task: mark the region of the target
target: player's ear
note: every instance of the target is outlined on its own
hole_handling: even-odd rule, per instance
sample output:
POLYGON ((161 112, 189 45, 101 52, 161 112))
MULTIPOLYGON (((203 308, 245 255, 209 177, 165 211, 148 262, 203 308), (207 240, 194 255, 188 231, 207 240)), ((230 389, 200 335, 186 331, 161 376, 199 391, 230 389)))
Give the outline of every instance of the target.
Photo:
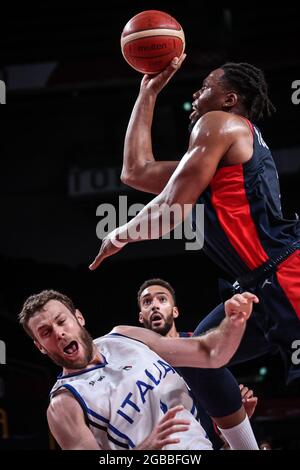
POLYGON ((47 354, 47 352, 37 340, 34 340, 34 342, 35 346, 39 349, 42 354, 47 354))
POLYGON ((223 108, 225 111, 228 110, 237 104, 238 100, 238 96, 237 93, 233 92, 228 92, 226 95, 223 105, 223 108))
POLYGON ((144 322, 143 316, 141 312, 139 312, 139 321, 142 325, 144 322))
POLYGON ((173 318, 177 318, 179 315, 179 311, 177 307, 175 305, 173 308, 173 318))
POLYGON ((76 308, 75 315, 79 324, 83 327, 85 324, 85 320, 81 312, 77 309, 76 308))

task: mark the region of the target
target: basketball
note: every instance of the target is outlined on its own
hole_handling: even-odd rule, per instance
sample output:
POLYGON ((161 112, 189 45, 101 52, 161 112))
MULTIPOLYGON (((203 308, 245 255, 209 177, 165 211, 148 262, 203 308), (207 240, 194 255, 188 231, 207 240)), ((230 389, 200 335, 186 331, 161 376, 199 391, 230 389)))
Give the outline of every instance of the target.
POLYGON ((141 12, 130 19, 124 28, 121 37, 121 47, 122 53, 125 59, 131 67, 140 72, 146 74, 156 74, 162 71, 171 61, 176 55, 179 59, 184 52, 185 46, 185 39, 183 30, 180 24, 170 15, 164 12, 155 10, 150 10, 141 12))

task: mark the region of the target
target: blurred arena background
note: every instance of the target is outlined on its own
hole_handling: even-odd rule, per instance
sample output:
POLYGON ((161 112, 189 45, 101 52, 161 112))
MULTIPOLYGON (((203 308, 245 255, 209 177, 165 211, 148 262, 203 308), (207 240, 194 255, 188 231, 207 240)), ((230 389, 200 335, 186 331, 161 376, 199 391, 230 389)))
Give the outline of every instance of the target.
MULTIPOLYGON (((97 206, 107 202, 118 208, 119 195, 127 196, 129 205, 136 202, 146 203, 151 197, 120 184, 123 142, 131 110, 138 92, 141 75, 130 68, 121 55, 119 40, 124 25, 133 15, 143 10, 156 9, 167 11, 180 22, 185 32, 187 58, 184 65, 159 98, 153 130, 154 152, 158 159, 180 159, 188 143, 188 114, 193 92, 197 90, 206 74, 226 61, 246 61, 264 69, 270 88, 270 95, 277 108, 276 116, 260 124, 267 142, 273 151, 281 181, 283 209, 286 217, 294 217, 300 210, 299 192, 300 174, 300 104, 292 103, 293 83, 300 79, 299 24, 300 8, 282 4, 271 8, 245 3, 240 7, 199 4, 195 0, 175 1, 110 1, 97 6, 45 6, 9 8, 1 36, 0 77, 7 86, 7 105, 1 127, 0 212, 1 216, 0 245, 1 276, 0 293, 0 340, 6 343, 6 364, 0 364, 0 449, 41 449, 56 448, 53 440, 49 439, 45 413, 49 390, 58 370, 39 352, 17 324, 17 314, 27 296, 46 288, 54 288, 68 294, 86 317, 88 329, 94 337, 107 333, 115 324, 137 324, 136 292, 143 281, 151 277, 162 277, 174 285, 181 314, 178 320, 179 329, 192 330, 206 313, 219 302, 218 277, 226 277, 202 252, 184 251, 184 241, 162 240, 128 246, 118 255, 105 262, 95 273, 88 272, 88 265, 98 250, 100 242, 96 236, 96 226, 100 219, 96 215, 97 206)), ((283 365, 278 357, 265 357, 233 369, 238 380, 254 389, 260 400, 253 422, 258 441, 268 440, 273 448, 300 450, 300 385, 285 386, 283 365)))

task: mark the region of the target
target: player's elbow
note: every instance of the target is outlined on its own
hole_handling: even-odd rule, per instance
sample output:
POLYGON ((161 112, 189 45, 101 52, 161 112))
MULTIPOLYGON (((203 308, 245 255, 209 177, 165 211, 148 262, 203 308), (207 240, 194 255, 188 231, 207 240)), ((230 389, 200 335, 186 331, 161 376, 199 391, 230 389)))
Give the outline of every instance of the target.
POLYGON ((129 169, 124 169, 122 170, 120 180, 121 178, 122 183, 127 185, 128 186, 135 188, 136 184, 140 181, 140 172, 137 168, 133 167, 129 169))
POLYGON ((148 192, 149 190, 149 184, 146 175, 144 167, 142 167, 136 166, 138 167, 133 167, 129 169, 123 169, 120 178, 123 184, 125 184, 130 187, 134 189, 135 189, 148 192))
POLYGON ((222 357, 222 355, 220 355, 219 351, 215 349, 213 349, 210 351, 209 358, 210 368, 214 369, 215 368, 220 368, 226 365, 228 361, 227 358, 222 357))
POLYGON ((225 365, 226 361, 226 360, 220 353, 219 348, 213 347, 209 345, 205 344, 206 343, 202 341, 201 346, 199 352, 199 363, 198 367, 209 368, 213 369, 215 368, 219 368, 225 365))
POLYGON ((122 183, 127 185, 130 186, 131 186, 133 178, 132 173, 126 170, 122 170, 122 172, 120 178, 122 183))

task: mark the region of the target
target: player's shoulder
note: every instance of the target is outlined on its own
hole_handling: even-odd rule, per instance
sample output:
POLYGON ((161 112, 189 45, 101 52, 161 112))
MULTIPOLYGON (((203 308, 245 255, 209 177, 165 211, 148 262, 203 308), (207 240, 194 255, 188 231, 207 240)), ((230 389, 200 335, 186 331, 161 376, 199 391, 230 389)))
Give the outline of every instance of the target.
POLYGON ((133 326, 120 325, 115 327, 111 332, 111 334, 118 334, 141 342, 145 344, 150 347, 165 338, 155 332, 145 328, 133 326))
POLYGON ((126 325, 117 325, 111 330, 110 334, 119 334, 127 336, 131 333, 133 333, 137 330, 138 331, 143 329, 139 327, 137 327, 126 325))
POLYGON ((229 119, 233 115, 227 112, 220 110, 211 110, 213 111, 209 111, 202 115, 201 119, 204 120, 217 120, 221 121, 225 120, 225 121, 229 119))
POLYGON ((69 411, 74 412, 78 404, 77 400, 74 397, 68 390, 64 389, 57 393, 52 397, 47 410, 47 418, 62 417, 69 414, 69 411))
POLYGON ((114 327, 112 331, 109 333, 112 335, 119 335, 124 336, 130 339, 133 339, 138 340, 142 342, 146 342, 147 335, 147 331, 143 328, 134 326, 124 325, 119 325, 114 327))
POLYGON ((245 131, 249 132, 250 131, 249 127, 245 118, 239 115, 219 110, 214 111, 210 111, 204 114, 199 120, 197 124, 198 126, 198 130, 206 132, 208 127, 210 131, 226 133, 245 131))

